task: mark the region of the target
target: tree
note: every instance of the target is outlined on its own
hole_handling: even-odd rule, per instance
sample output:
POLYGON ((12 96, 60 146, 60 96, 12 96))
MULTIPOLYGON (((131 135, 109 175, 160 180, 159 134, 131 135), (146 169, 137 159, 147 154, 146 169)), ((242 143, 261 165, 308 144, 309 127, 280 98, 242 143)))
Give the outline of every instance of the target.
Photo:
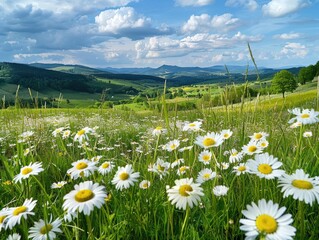
POLYGON ((304 84, 307 82, 312 81, 316 74, 316 67, 312 65, 310 65, 307 67, 301 68, 298 74, 298 79, 299 83, 304 84))
POLYGON ((283 96, 283 99, 285 96, 285 92, 289 91, 293 92, 297 87, 297 83, 295 79, 294 78, 293 74, 286 70, 282 70, 279 72, 277 72, 272 80, 272 86, 277 92, 281 92, 283 96))

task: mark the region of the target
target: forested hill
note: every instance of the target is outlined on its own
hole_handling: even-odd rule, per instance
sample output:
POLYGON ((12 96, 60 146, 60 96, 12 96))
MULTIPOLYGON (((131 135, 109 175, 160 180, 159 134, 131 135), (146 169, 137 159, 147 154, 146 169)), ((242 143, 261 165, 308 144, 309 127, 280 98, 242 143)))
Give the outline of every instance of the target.
POLYGON ((0 83, 7 83, 20 85, 24 87, 33 89, 37 91, 47 89, 52 89, 60 91, 66 89, 83 92, 101 92, 104 87, 102 83, 98 83, 93 76, 78 74, 72 74, 44 69, 30 66, 25 64, 11 63, 4 62, 0 64, 0 83))

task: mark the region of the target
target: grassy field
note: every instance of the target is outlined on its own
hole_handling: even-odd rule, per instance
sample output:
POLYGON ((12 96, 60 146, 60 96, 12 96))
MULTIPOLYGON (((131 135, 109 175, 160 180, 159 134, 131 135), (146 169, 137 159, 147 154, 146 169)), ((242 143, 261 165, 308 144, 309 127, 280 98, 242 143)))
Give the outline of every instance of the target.
POLYGON ((287 111, 296 108, 318 110, 317 91, 313 87, 287 95, 284 100, 279 96, 262 96, 246 102, 232 105, 183 111, 165 111, 166 101, 162 102, 162 111, 146 111, 142 107, 136 112, 119 108, 109 109, 1 109, 0 144, 1 151, 0 162, 0 240, 17 233, 23 239, 39 237, 54 239, 239 239, 245 239, 245 233, 249 232, 258 239, 273 239, 274 235, 281 239, 317 239, 319 235, 318 224, 319 180, 319 126, 314 117, 316 123, 297 126, 287 122, 296 115, 287 111), (287 193, 281 186, 284 180, 294 175, 298 169, 310 175, 299 175, 290 186, 296 188, 287 193), (262 210, 257 216, 248 205, 257 204, 262 210), (251 228, 243 228, 248 217, 252 223, 251 228), (290 194, 299 189, 299 200, 290 194), (264 206, 263 198, 267 201, 268 211, 264 206), (267 158, 267 162, 258 162, 261 158, 267 158), (203 151, 211 157, 203 158, 203 151), (177 195, 180 205, 173 200, 177 195), (270 200, 278 206, 271 204, 270 200))

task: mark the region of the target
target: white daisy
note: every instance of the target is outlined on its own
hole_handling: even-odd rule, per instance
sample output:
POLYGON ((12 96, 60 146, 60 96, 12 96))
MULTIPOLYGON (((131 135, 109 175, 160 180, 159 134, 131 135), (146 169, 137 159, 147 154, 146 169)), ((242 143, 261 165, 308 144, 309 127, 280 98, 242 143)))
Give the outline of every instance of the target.
POLYGON ((283 175, 285 172, 284 170, 278 169, 282 166, 282 162, 278 161, 278 159, 267 153, 262 153, 264 154, 259 154, 255 155, 255 160, 251 159, 247 160, 246 166, 250 169, 250 173, 255 174, 261 178, 272 179, 277 178, 283 175))
POLYGON ((260 145, 261 144, 257 141, 251 140, 248 144, 243 146, 242 149, 242 153, 247 155, 251 155, 255 154, 262 153, 263 149, 260 145))
POLYGON ((99 173, 102 173, 100 174, 105 175, 112 171, 112 170, 114 167, 115 166, 113 162, 109 161, 106 161, 104 162, 100 165, 98 169, 99 173))
POLYGON ((76 179, 80 177, 87 177, 94 173, 95 170, 97 170, 96 163, 97 162, 93 162, 86 159, 82 159, 72 163, 72 165, 73 167, 67 170, 67 173, 70 174, 71 179, 76 179))
POLYGON ((308 137, 312 137, 312 132, 310 131, 305 132, 303 133, 303 137, 308 138, 308 137))
POLYGON ((182 158, 178 158, 180 159, 176 159, 173 163, 172 162, 170 166, 171 168, 175 168, 175 167, 180 165, 180 164, 184 163, 184 159, 182 158))
POLYGON ((112 181, 112 184, 115 185, 116 189, 120 190, 129 188, 129 187, 134 185, 134 181, 135 183, 138 179, 140 175, 139 172, 134 172, 134 171, 131 164, 129 164, 124 167, 118 167, 118 169, 112 181))
POLYGON ((167 191, 168 197, 172 204, 176 204, 177 209, 182 209, 186 210, 187 206, 191 208, 199 203, 200 199, 200 197, 204 195, 203 190, 200 186, 200 184, 194 183, 192 178, 183 178, 185 179, 175 180, 175 184, 172 188, 168 188, 167 191))
POLYGON ((229 162, 231 163, 240 162, 242 159, 244 155, 242 152, 238 152, 236 149, 232 149, 228 152, 229 154, 229 162))
POLYGON ((188 170, 189 172, 190 168, 189 166, 182 166, 178 168, 177 173, 179 176, 180 176, 187 173, 188 170))
POLYGON ((99 160, 104 156, 99 155, 97 156, 95 156, 91 158, 91 161, 94 162, 99 162, 99 160))
POLYGON ((214 172, 210 169, 206 168, 202 170, 198 173, 198 176, 196 180, 196 182, 202 184, 202 183, 212 179, 216 177, 216 172, 214 172))
POLYGON ((205 165, 211 164, 210 163, 212 158, 212 154, 211 152, 207 150, 203 150, 199 155, 198 157, 199 161, 200 162, 201 162, 205 165))
POLYGON ((222 144, 224 140, 223 136, 220 134, 212 132, 210 132, 205 135, 206 136, 197 136, 196 141, 195 139, 195 144, 196 144, 201 147, 205 148, 205 149, 213 147, 216 147, 222 144))
POLYGON ((144 180, 140 182, 139 187, 142 189, 148 189, 149 188, 151 184, 150 181, 146 180, 144 180))
POLYGON ((52 132, 52 134, 55 138, 56 137, 63 133, 64 129, 64 127, 61 127, 56 129, 52 132))
POLYGON ((278 239, 290 239, 292 240, 295 235, 296 229, 290 225, 293 221, 291 214, 284 214, 286 207, 279 208, 279 206, 276 202, 275 205, 271 200, 267 202, 263 199, 258 201, 258 205, 252 202, 252 205, 246 205, 247 210, 243 210, 242 213, 246 218, 239 219, 241 224, 240 229, 246 232, 245 234, 247 239, 251 240, 256 239, 267 239, 271 240, 278 239))
POLYGON ((167 143, 164 147, 164 149, 170 152, 175 150, 179 147, 180 143, 180 141, 175 139, 176 140, 173 140, 167 143))
POLYGON ((65 139, 70 137, 71 133, 71 131, 69 130, 65 130, 64 132, 63 130, 62 138, 65 139))
POLYGON ((87 181, 74 185, 74 189, 63 197, 64 201, 63 205, 63 209, 69 212, 75 212, 79 211, 84 213, 84 215, 89 215, 91 211, 93 211, 95 207, 99 208, 105 203, 104 199, 108 196, 105 190, 105 187, 98 184, 91 181, 87 181))
POLYGON ((297 116, 295 117, 294 117, 288 121, 288 123, 299 122, 302 124, 312 124, 318 122, 319 122, 319 117, 318 119, 319 112, 318 112, 313 109, 305 109, 296 108, 287 111, 295 115, 297 116))
POLYGON ((266 137, 270 136, 269 135, 268 133, 262 132, 258 132, 254 133, 252 136, 248 136, 252 139, 250 140, 257 141, 258 141, 266 139, 266 137))
POLYGON ((189 123, 190 122, 186 122, 185 125, 184 125, 182 130, 185 131, 191 131, 196 132, 200 130, 201 128, 202 122, 198 121, 196 121, 189 123))
POLYGON ((40 162, 34 162, 36 163, 31 163, 27 166, 22 167, 19 174, 15 176, 13 180, 15 183, 20 182, 21 184, 22 179, 26 179, 30 177, 32 175, 37 175, 44 170, 42 167, 42 163, 40 162))
POLYGON ((62 233, 61 229, 59 228, 62 223, 62 220, 58 218, 52 222, 52 215, 50 219, 47 223, 45 221, 41 219, 37 222, 35 222, 33 227, 30 228, 28 238, 31 238, 35 240, 44 240, 48 239, 52 240, 56 238, 56 233, 62 233))
POLYGON ((313 202, 316 201, 319 203, 319 179, 315 177, 312 178, 301 169, 297 169, 295 173, 291 175, 286 174, 282 175, 279 179, 279 187, 282 187, 281 192, 284 192, 284 197, 288 197, 288 196, 292 195, 294 199, 301 201, 303 201, 308 204, 312 205, 313 202))
POLYGON ((52 182, 51 188, 53 189, 57 189, 61 188, 66 184, 68 183, 65 181, 59 181, 61 182, 53 183, 52 182))
POLYGON ((224 140, 228 139, 232 136, 233 132, 229 129, 225 130, 222 130, 221 133, 220 133, 224 140))
POLYGON ((9 213, 9 208, 4 208, 0 210, 0 232, 2 228, 5 228, 7 220, 7 217, 9 213))
POLYGON ((232 172, 236 173, 237 177, 238 176, 242 174, 246 174, 244 173, 250 172, 249 169, 249 167, 245 165, 247 164, 245 163, 241 163, 240 165, 233 167, 233 171, 232 172))
POLYGON ((20 240, 21 239, 21 235, 17 233, 12 233, 14 234, 9 235, 7 239, 8 240, 20 240))
POLYGON ((154 136, 158 136, 166 133, 167 131, 167 130, 160 126, 156 127, 156 128, 152 130, 152 135, 154 136))
POLYGON ((77 132, 77 133, 74 138, 74 141, 78 141, 81 145, 83 141, 85 141, 89 140, 88 135, 88 133, 93 133, 95 132, 94 129, 88 127, 84 127, 84 128, 77 132))
POLYGON ((227 193, 229 189, 229 188, 223 185, 217 185, 219 186, 215 186, 213 189, 213 191, 214 195, 218 197, 227 195, 227 193))
POLYGON ((168 162, 163 161, 162 159, 158 158, 156 162, 157 163, 155 163, 148 168, 149 173, 150 172, 154 172, 157 173, 160 177, 161 179, 164 175, 165 177, 168 173, 168 171, 170 167, 170 163, 168 162))
POLYGON ((30 215, 34 215, 34 211, 33 213, 32 211, 36 205, 37 201, 30 198, 31 199, 26 199, 22 205, 18 207, 12 207, 8 209, 8 214, 6 218, 6 222, 7 221, 5 226, 6 230, 7 228, 12 229, 16 224, 20 224, 21 218, 27 219, 27 216, 30 215))

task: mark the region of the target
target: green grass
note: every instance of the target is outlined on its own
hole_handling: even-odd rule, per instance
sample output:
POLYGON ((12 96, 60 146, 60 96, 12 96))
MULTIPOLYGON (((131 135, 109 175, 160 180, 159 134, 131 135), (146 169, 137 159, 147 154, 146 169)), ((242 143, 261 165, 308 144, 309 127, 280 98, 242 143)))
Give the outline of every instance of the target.
MULTIPOLYGON (((291 214, 294 220, 292 224, 297 230, 295 239, 316 239, 319 234, 318 225, 318 202, 314 202, 312 206, 291 197, 284 198, 277 179, 266 180, 249 173, 237 176, 232 172, 237 163, 230 163, 229 169, 220 169, 216 163, 229 162, 229 156, 223 153, 234 148, 240 151, 242 147, 248 143, 252 135, 257 132, 267 132, 269 146, 263 150, 283 162, 280 168, 288 174, 294 173, 296 169, 302 169, 312 177, 319 176, 319 146, 318 142, 319 124, 315 123, 294 129, 290 128, 288 122, 293 116, 287 110, 297 107, 319 110, 316 101, 317 93, 312 87, 306 91, 289 94, 283 100, 280 95, 271 97, 263 96, 245 103, 215 108, 162 112, 145 110, 140 103, 130 106, 135 112, 118 106, 114 109, 5 109, 0 111, 0 150, 0 208, 21 206, 25 199, 31 198, 38 200, 32 214, 11 229, 1 229, 0 239, 6 239, 9 234, 18 233, 27 240, 29 230, 40 218, 49 221, 51 214, 53 219, 64 217, 63 197, 74 189, 75 184, 90 180, 105 187, 109 198, 99 209, 95 207, 88 217, 79 212, 75 219, 69 222, 64 221, 60 227, 64 234, 57 234, 57 239, 215 239, 245 239, 245 233, 239 229, 240 219, 245 218, 241 211, 246 209, 246 205, 261 199, 271 200, 281 207, 286 207, 285 213, 291 214), (200 171, 205 168, 209 168, 216 172, 219 177, 201 184, 204 193, 198 205, 184 211, 179 209, 169 201, 166 189, 174 186, 177 179, 190 178, 196 179, 200 171), (97 156, 103 156, 96 166, 100 166, 104 161, 112 161, 116 167, 108 174, 103 176, 96 171, 90 176, 71 179, 67 172, 78 159, 91 159, 97 156), (197 160, 203 148, 194 143, 197 136, 202 136, 209 132, 219 132, 224 129, 230 129, 234 134, 218 147, 207 149, 217 158, 206 165, 197 160), (117 190, 112 182, 118 167, 125 166, 132 163, 134 171, 140 173, 139 181, 127 189, 117 190), (184 165, 191 169, 182 175, 177 174, 178 167, 168 169, 168 175, 161 177, 157 174, 148 170, 149 166, 155 163, 158 157, 171 163, 178 159, 184 159, 184 165), (37 175, 24 179, 19 183, 12 182, 13 178, 20 172, 22 167, 35 162, 41 162, 44 170, 37 175), (87 147, 78 143, 72 139, 84 127, 94 128, 97 134, 88 134, 87 147), (181 129, 186 121, 194 121, 200 119, 203 123, 200 132, 186 132, 181 129), (226 196, 216 197, 211 190, 218 185, 224 185, 230 188, 226 196), (51 132, 60 127, 71 130, 70 138, 63 139, 60 135, 53 137, 51 132), (168 142, 177 138, 181 143, 175 152, 162 149, 168 142), (152 135, 152 130, 159 126, 165 128, 168 132, 158 137, 152 135), (151 181, 151 187, 145 190, 138 187, 139 182, 145 179, 151 181), (51 184, 59 181, 67 181, 66 185, 60 189, 52 189, 51 184), (21 142, 21 133, 32 130, 35 134, 21 142), (310 139, 301 136, 306 131, 311 131, 313 135, 310 139), (189 150, 177 151, 190 146, 189 150)), ((254 155, 246 155, 241 162, 254 159, 254 155)), ((170 101, 162 98, 163 107, 170 101)))

